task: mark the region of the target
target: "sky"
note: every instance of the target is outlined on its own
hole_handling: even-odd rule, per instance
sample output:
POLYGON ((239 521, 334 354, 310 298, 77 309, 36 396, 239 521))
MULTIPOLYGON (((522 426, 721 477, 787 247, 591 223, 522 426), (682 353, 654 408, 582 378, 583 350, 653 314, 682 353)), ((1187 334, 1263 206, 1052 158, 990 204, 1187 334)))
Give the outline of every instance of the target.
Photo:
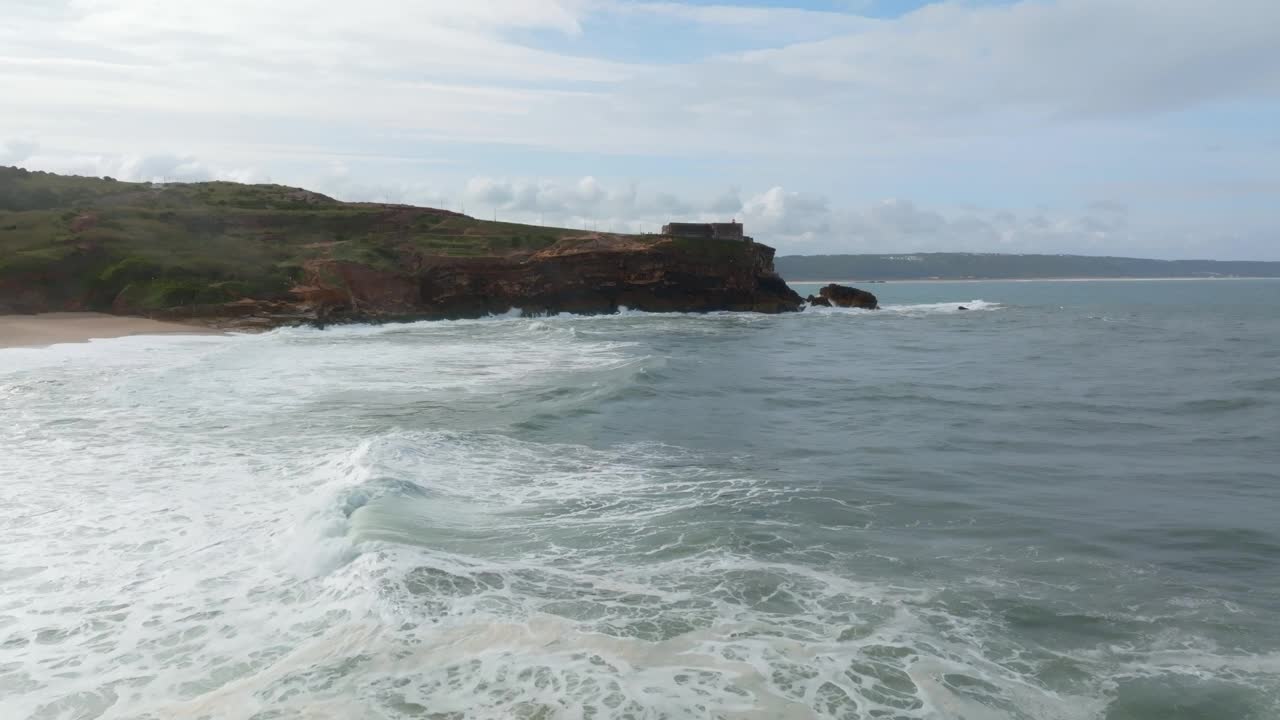
POLYGON ((400 202, 451 208, 479 217, 616 231, 655 231, 664 222, 738 219, 755 238, 789 254, 955 251, 1102 254, 1150 257, 1280 260, 1280 0, 739 0, 720 3, 597 0, 0 0, 0 165, 133 180, 184 181, 219 179, 299 185, 343 199, 400 202))

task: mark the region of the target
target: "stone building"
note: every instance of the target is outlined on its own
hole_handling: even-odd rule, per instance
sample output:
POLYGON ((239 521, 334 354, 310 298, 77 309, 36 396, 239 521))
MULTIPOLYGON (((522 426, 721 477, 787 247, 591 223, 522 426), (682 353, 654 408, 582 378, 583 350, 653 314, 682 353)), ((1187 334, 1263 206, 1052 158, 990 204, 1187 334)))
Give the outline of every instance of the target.
POLYGON ((752 238, 745 236, 742 223, 734 222, 726 223, 670 223, 662 227, 662 234, 667 236, 691 239, 720 240, 729 240, 751 242, 752 238))

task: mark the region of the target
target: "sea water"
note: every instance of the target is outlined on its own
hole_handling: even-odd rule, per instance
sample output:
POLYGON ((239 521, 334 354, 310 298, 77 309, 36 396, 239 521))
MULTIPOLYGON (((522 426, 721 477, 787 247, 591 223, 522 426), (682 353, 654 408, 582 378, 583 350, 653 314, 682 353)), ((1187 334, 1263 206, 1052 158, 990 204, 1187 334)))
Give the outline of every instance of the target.
POLYGON ((1280 717, 1280 281, 1169 282, 903 283, 871 286, 885 306, 880 312, 821 309, 778 317, 752 314, 569 316, 283 330, 258 335, 137 337, 0 353, 0 718, 701 718, 1267 720, 1280 717))

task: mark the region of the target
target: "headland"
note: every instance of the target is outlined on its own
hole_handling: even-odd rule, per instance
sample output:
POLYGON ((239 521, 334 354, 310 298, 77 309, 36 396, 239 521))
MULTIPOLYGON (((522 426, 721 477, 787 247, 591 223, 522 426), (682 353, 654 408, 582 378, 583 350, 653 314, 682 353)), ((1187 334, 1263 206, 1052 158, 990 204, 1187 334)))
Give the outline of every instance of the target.
POLYGON ((676 223, 669 234, 630 235, 487 221, 442 209, 375 203, 348 203, 299 188, 222 182, 151 184, 0 168, 0 314, 95 312, 229 328, 267 328, 285 325, 470 318, 518 310, 526 314, 609 313, 623 307, 654 312, 748 311, 774 313, 800 310, 803 300, 774 272, 774 249, 754 242, 734 223, 701 226, 676 223))

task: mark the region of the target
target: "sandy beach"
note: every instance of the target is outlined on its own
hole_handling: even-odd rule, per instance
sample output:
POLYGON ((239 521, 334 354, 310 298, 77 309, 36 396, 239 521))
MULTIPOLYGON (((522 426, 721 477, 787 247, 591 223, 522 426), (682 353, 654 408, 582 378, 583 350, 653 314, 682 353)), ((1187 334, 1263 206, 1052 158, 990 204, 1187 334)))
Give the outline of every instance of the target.
POLYGON ((199 326, 151 320, 144 318, 115 316, 97 313, 50 313, 34 315, 0 315, 0 348, 48 346, 53 344, 86 342, 90 340, 140 335, 169 334, 208 334, 216 332, 199 326))

